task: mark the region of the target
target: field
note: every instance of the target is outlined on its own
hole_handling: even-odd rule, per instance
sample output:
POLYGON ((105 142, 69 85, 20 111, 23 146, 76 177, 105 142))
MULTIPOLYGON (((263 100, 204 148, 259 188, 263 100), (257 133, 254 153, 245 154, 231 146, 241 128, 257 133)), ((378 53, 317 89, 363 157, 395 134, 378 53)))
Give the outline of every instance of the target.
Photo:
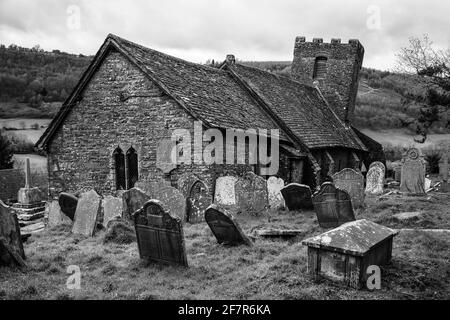
MULTIPOLYGON (((0 269, 0 299, 181 299, 185 300, 198 299, 450 299, 450 293, 450 233, 416 231, 402 231, 394 240, 392 264, 382 268, 382 279, 381 290, 374 291, 349 289, 327 281, 314 282, 307 274, 307 250, 301 243, 301 239, 324 232, 318 226, 314 211, 296 212, 269 212, 260 218, 239 216, 238 220, 246 233, 250 235, 253 230, 268 227, 305 230, 303 235, 288 241, 278 240, 256 239, 253 246, 226 247, 218 244, 206 224, 188 225, 184 227, 189 268, 185 268, 145 262, 140 260, 133 230, 123 225, 122 232, 100 231, 92 239, 70 234, 70 226, 60 226, 32 236, 25 248, 29 268, 25 271, 0 269), (66 272, 69 265, 78 265, 81 271, 81 286, 79 290, 66 288, 66 281, 70 275, 66 272)), ((450 227, 450 196, 431 192, 428 197, 404 198, 393 196, 387 200, 369 199, 364 209, 358 210, 358 219, 365 218, 395 228, 422 228, 433 229, 450 227), (398 223, 392 217, 393 213, 416 210, 426 212, 422 218, 408 223, 398 223)))
POLYGON ((373 139, 377 141, 383 145, 388 145, 406 147, 410 147, 412 146, 420 148, 426 148, 440 145, 445 143, 450 145, 450 134, 432 134, 428 135, 427 140, 422 144, 416 143, 413 139, 414 135, 406 132, 401 129, 379 130, 362 129, 361 131, 373 139))

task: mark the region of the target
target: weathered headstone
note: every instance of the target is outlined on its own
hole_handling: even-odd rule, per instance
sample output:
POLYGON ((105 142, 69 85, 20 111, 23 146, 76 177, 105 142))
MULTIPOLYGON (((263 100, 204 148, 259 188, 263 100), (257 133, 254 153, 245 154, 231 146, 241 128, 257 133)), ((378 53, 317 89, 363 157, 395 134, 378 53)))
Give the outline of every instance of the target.
POLYGON ((139 181, 135 183, 134 187, 139 189, 147 194, 151 196, 160 189, 166 187, 171 187, 171 183, 168 181, 161 177, 151 177, 150 174, 147 179, 143 181, 139 181))
POLYGON ((365 193, 370 196, 371 195, 380 195, 384 192, 383 191, 385 172, 385 167, 383 163, 379 162, 375 162, 370 165, 369 170, 366 177, 366 186, 365 193))
POLYGON ((95 230, 97 218, 100 210, 101 198, 94 190, 90 190, 90 191, 83 193, 78 201, 77 207, 76 209, 74 223, 72 229, 72 233, 76 234, 80 234, 88 237, 93 236, 95 230))
POLYGON ((425 178, 424 184, 424 188, 426 192, 431 188, 432 180, 427 178, 425 178))
POLYGON ((214 202, 219 205, 228 206, 232 206, 236 205, 235 184, 239 178, 232 176, 223 176, 225 177, 220 177, 216 179, 215 189, 214 202))
POLYGON ((246 214, 257 215, 263 211, 268 207, 268 200, 267 183, 265 179, 259 176, 252 172, 247 172, 240 178, 239 178, 235 184, 235 189, 236 203, 238 207, 238 212, 246 214))
POLYGON ((48 226, 52 227, 57 226, 63 224, 71 224, 72 222, 73 221, 62 212, 59 204, 58 201, 50 201, 52 202, 47 202, 46 207, 46 211, 48 211, 48 226))
POLYGON ((19 225, 17 217, 13 210, 7 206, 0 200, 0 266, 6 266, 17 265, 23 267, 25 266, 25 257, 19 225))
POLYGON ((196 181, 191 187, 189 194, 186 200, 187 204, 187 214, 186 221, 192 223, 198 223, 204 221, 205 212, 208 207, 212 204, 212 198, 209 190, 205 184, 201 181, 196 181))
POLYGON ((235 220, 232 214, 225 209, 213 204, 206 211, 205 215, 205 219, 212 232, 216 238, 219 244, 232 245, 238 245, 242 244, 251 245, 251 241, 243 232, 239 225, 235 220))
POLYGON ((400 183, 401 182, 401 178, 402 166, 400 165, 395 167, 394 168, 394 179, 395 181, 400 183))
POLYGON ((304 240, 302 244, 308 246, 308 273, 315 279, 324 278, 333 281, 339 282, 351 287, 359 289, 365 286, 368 278, 372 274, 368 272, 368 267, 372 265, 381 266, 391 262, 393 238, 399 232, 367 220, 360 220, 351 222, 317 236, 304 240))
POLYGON ((403 159, 403 163, 401 176, 401 180, 400 191, 403 193, 416 195, 425 194, 425 165, 419 150, 415 148, 410 148, 405 154, 403 159))
POLYGON ((422 213, 420 212, 401 212, 403 213, 394 214, 393 217, 395 220, 400 221, 416 220, 420 218, 422 215, 422 213))
POLYGON ((311 190, 309 186, 295 183, 291 183, 281 189, 281 193, 285 201, 287 208, 291 211, 299 210, 304 209, 309 209, 313 207, 311 190))
POLYGON ((450 151, 443 153, 439 162, 439 170, 440 178, 444 181, 448 181, 449 179, 449 167, 450 155, 450 151))
POLYGON ((138 246, 141 259, 147 259, 159 262, 163 262, 181 265, 187 267, 188 263, 185 248, 183 229, 180 218, 173 217, 169 214, 161 202, 156 200, 150 200, 140 209, 133 214, 133 219, 135 226, 138 246))
POLYGON ((182 222, 186 221, 186 200, 178 189, 171 187, 166 186, 162 188, 158 189, 152 194, 150 194, 150 198, 158 200, 168 209, 171 216, 178 217, 182 222))
POLYGON ((335 187, 345 191, 351 196, 352 203, 355 208, 362 206, 364 202, 364 178, 361 173, 349 168, 346 168, 341 171, 333 175, 332 177, 335 187))
POLYGON ((185 198, 189 197, 192 187, 197 181, 201 181, 197 176, 191 173, 184 173, 178 178, 177 183, 177 187, 183 195, 185 198))
POLYGON ((62 212, 73 221, 75 215, 76 209, 78 202, 78 198, 75 196, 71 194, 67 193, 61 193, 59 196, 58 201, 62 212))
POLYGON ((285 183, 283 179, 275 177, 270 177, 267 181, 268 196, 269 204, 270 207, 275 209, 280 208, 284 208, 285 206, 285 202, 283 197, 281 193, 281 189, 284 188, 285 183))
POLYGON ((324 182, 321 186, 320 190, 313 194, 313 201, 314 207, 320 227, 325 228, 332 228, 337 227, 344 223, 355 220, 355 217, 350 195, 346 191, 338 189, 330 182, 324 182))
POLYGON ((135 187, 124 192, 122 196, 123 202, 123 213, 122 218, 131 219, 132 214, 143 206, 152 197, 145 193, 141 190, 135 187))
POLYGON ((118 217, 122 218, 123 208, 123 199, 121 198, 114 197, 109 195, 104 198, 102 202, 103 214, 103 223, 102 223, 105 228, 108 227, 108 223, 118 217))

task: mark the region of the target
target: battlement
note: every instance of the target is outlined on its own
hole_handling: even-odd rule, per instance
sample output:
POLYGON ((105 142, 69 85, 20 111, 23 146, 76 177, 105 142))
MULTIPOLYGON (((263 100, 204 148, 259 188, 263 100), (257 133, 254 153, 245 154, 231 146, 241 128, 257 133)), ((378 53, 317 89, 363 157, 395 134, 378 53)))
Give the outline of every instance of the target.
POLYGON ((311 43, 306 41, 306 37, 302 36, 298 36, 295 41, 296 45, 298 43, 305 43, 324 44, 344 45, 357 45, 355 46, 361 45, 360 41, 357 39, 349 39, 347 43, 341 42, 343 41, 339 38, 332 38, 330 42, 324 42, 323 38, 313 38, 311 43))

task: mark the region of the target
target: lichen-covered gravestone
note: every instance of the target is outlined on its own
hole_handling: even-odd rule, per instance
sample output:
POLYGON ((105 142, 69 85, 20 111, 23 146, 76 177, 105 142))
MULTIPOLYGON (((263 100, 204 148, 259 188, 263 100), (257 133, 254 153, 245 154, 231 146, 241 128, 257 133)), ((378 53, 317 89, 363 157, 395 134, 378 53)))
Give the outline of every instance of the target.
POLYGON ((235 220, 232 214, 225 209, 213 204, 206 211, 205 215, 205 219, 212 232, 216 238, 219 244, 232 245, 241 245, 239 244, 251 245, 251 241, 243 232, 239 225, 235 220))
POLYGON ((236 203, 238 207, 238 212, 246 214, 257 215, 263 211, 268 207, 268 198, 267 185, 266 180, 252 172, 247 172, 240 178, 238 180, 235 185, 235 191, 236 203))
POLYGON ((416 148, 410 148, 405 154, 403 158, 403 163, 401 176, 401 180, 400 191, 403 193, 415 195, 425 194, 425 164, 421 156, 420 151, 416 148))
POLYGON ((63 224, 71 224, 72 220, 62 212, 58 201, 54 200, 56 201, 47 202, 46 207, 47 212, 48 210, 48 226, 51 227, 57 226, 63 224))
POLYGON ((168 209, 171 216, 178 217, 182 222, 186 221, 186 200, 178 189, 171 187, 166 186, 162 188, 158 189, 152 194, 150 195, 152 199, 158 200, 164 204, 165 208, 168 209))
POLYGON ((134 187, 126 191, 122 194, 123 204, 123 213, 122 217, 126 219, 131 219, 133 213, 142 207, 147 201, 151 199, 151 196, 150 196, 138 188, 134 187))
POLYGON ((320 190, 313 194, 313 198, 314 210, 315 210, 320 227, 325 228, 334 228, 339 226, 344 223, 355 220, 353 208, 349 194, 345 191, 337 188, 330 182, 326 182, 321 185, 320 190))
POLYGON ((285 202, 283 197, 281 193, 281 189, 283 189, 285 184, 283 179, 275 177, 270 177, 267 181, 268 196, 269 204, 270 208, 276 209, 285 207, 285 202))
POLYGON ((354 207, 357 208, 362 206, 364 202, 365 193, 364 192, 364 178, 361 173, 349 168, 346 168, 341 171, 333 175, 332 178, 335 186, 340 189, 346 191, 350 196, 354 207))
POLYGON ((12 208, 8 207, 0 199, 0 266, 9 266, 16 265, 22 267, 26 266, 24 261, 25 257, 20 231, 20 229, 17 217, 12 208))
POLYGON ((196 223, 203 222, 206 209, 212 204, 212 198, 208 188, 202 181, 196 181, 191 187, 189 194, 187 198, 186 221, 192 223, 196 223))
POLYGON ((171 187, 171 183, 161 177, 152 177, 149 175, 148 179, 143 181, 139 181, 135 183, 134 187, 139 189, 148 195, 152 197, 152 195, 160 189, 166 187, 171 187))
POLYGON ((108 227, 108 223, 113 220, 119 217, 122 217, 123 207, 123 201, 121 198, 115 197, 109 195, 104 198, 102 202, 103 214, 103 225, 105 228, 108 227))
POLYGON ((383 191, 385 172, 385 167, 383 163, 379 162, 375 162, 370 165, 369 170, 366 177, 366 186, 365 193, 370 196, 373 195, 380 195, 384 192, 383 191))
POLYGON ((368 267, 372 265, 381 266, 390 263, 392 254, 393 237, 399 232, 367 220, 359 220, 351 222, 317 236, 302 241, 302 244, 308 246, 308 273, 315 279, 325 278, 357 289, 365 287, 368 277, 372 274, 368 272, 368 267))
POLYGON ((313 207, 312 200, 312 195, 311 190, 309 186, 295 183, 291 183, 284 187, 281 191, 283 197, 285 201, 287 208, 291 211, 299 210, 304 209, 309 209, 313 207))
POLYGON ((227 206, 231 207, 236 205, 235 184, 239 178, 232 176, 223 176, 225 177, 220 177, 216 179, 214 201, 214 203, 223 206, 227 206))
POLYGON ((77 205, 74 222, 72 229, 72 233, 76 234, 80 234, 88 237, 93 236, 95 230, 97 218, 100 211, 101 198, 94 190, 90 190, 90 191, 83 193, 80 198, 77 205))

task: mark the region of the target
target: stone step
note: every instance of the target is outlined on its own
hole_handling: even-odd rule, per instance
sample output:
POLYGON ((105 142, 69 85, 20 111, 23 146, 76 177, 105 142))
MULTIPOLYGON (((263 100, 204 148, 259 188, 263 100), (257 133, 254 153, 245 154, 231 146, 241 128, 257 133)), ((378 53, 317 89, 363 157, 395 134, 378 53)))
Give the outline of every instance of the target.
POLYGON ((23 227, 38 223, 43 222, 44 222, 44 218, 39 218, 39 219, 27 221, 19 221, 20 228, 21 227, 23 227))
POLYGON ((12 205, 13 208, 18 209, 30 209, 40 207, 45 207, 45 201, 41 201, 34 203, 30 204, 26 204, 16 203, 12 205))
POLYGON ((45 225, 43 222, 39 222, 39 223, 34 224, 21 228, 21 234, 28 234, 43 231, 45 227, 45 225))
POLYGON ((45 211, 45 206, 43 207, 39 207, 28 209, 18 208, 14 208, 18 215, 23 214, 32 214, 45 211))
POLYGON ((43 212, 40 212, 32 214, 22 214, 18 215, 18 220, 21 221, 31 221, 39 219, 44 217, 44 215, 45 211, 41 211, 43 212))

